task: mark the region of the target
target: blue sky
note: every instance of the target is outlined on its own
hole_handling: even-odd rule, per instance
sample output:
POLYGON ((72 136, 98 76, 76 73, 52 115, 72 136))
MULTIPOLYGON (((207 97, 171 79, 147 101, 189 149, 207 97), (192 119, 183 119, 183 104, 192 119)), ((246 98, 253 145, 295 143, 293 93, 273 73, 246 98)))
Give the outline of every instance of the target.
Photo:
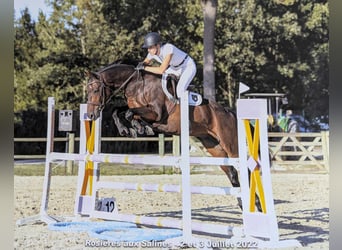
POLYGON ((21 15, 21 11, 25 9, 26 6, 29 10, 32 19, 37 20, 38 14, 40 10, 44 13, 47 14, 50 12, 51 12, 51 8, 49 7, 45 4, 45 0, 14 0, 15 17, 16 19, 20 17, 21 15))

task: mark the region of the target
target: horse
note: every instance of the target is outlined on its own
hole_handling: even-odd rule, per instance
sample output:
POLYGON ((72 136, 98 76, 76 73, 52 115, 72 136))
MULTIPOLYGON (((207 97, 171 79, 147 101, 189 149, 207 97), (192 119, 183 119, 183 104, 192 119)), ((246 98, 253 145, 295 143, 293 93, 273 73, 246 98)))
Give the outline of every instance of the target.
MULTIPOLYGON (((180 135, 180 105, 168 99, 163 91, 161 83, 161 76, 141 70, 136 70, 135 65, 118 63, 110 65, 96 72, 88 72, 87 93, 87 114, 90 119, 94 120, 98 118, 101 112, 114 96, 123 91, 127 103, 128 109, 125 115, 125 119, 133 123, 135 127, 141 128, 145 126, 150 128, 156 132, 172 135, 180 135)), ((215 157, 225 157, 238 158, 238 152, 237 118, 235 113, 214 101, 205 99, 200 106, 189 106, 189 121, 190 123, 189 134, 197 138, 211 155, 215 157)), ((221 168, 227 176, 233 187, 240 187, 238 172, 233 166, 228 166, 222 165, 221 168)), ((114 112, 113 117, 117 126, 125 126, 120 124, 118 117, 114 112)), ((261 207, 257 196, 256 203, 257 209, 261 212, 261 207)), ((242 210, 242 203, 240 198, 238 198, 238 204, 242 210)))

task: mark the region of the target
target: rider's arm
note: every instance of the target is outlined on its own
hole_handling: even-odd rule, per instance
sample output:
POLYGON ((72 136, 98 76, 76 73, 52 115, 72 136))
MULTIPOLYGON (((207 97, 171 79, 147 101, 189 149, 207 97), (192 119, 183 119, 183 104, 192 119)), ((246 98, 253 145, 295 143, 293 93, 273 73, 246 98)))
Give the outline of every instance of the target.
POLYGON ((146 57, 143 61, 144 65, 149 65, 151 63, 151 59, 149 59, 146 57))
POLYGON ((172 58, 173 54, 169 54, 167 55, 166 55, 161 65, 157 67, 146 66, 145 65, 144 70, 155 74, 163 74, 169 66, 170 62, 172 58))

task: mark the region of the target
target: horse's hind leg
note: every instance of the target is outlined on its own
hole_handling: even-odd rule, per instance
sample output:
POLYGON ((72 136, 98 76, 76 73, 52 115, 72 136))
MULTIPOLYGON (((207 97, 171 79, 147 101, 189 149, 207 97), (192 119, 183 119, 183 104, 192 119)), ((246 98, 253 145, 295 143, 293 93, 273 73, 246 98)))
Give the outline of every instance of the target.
MULTIPOLYGON (((215 157, 228 157, 228 155, 227 154, 214 138, 210 136, 206 137, 199 137, 199 139, 210 154, 215 157)), ((240 187, 239 177, 237 169, 233 166, 221 165, 221 168, 227 176, 233 187, 240 187)), ((262 211, 259 197, 256 194, 255 204, 258 210, 258 211, 262 211)), ((242 209, 242 202, 241 197, 237 197, 238 202, 238 206, 242 209)), ((250 179, 250 170, 249 172, 249 181, 250 179)))
MULTIPOLYGON (((213 137, 209 136, 204 136, 206 137, 198 137, 198 138, 202 143, 203 145, 212 156, 217 157, 227 157, 227 154, 220 145, 213 137)), ((222 165, 221 168, 227 176, 233 187, 240 187, 238 172, 234 166, 230 166, 222 165)), ((241 209, 242 207, 242 203, 240 198, 238 196, 238 204, 241 209)))

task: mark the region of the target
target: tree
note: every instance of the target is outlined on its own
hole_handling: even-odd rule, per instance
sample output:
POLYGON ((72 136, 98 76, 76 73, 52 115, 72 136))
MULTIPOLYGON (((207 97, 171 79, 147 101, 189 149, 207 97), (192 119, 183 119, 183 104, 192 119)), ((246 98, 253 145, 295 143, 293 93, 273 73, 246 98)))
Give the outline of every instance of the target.
POLYGON ((328 110, 328 13, 327 0, 318 0, 313 2, 308 0, 298 1, 283 1, 282 5, 275 1, 245 0, 230 2, 220 2, 217 15, 216 29, 222 31, 216 35, 216 45, 215 49, 216 61, 216 84, 218 88, 218 99, 227 102, 229 106, 233 106, 237 97, 238 82, 242 81, 250 86, 252 92, 282 92, 286 94, 289 100, 290 108, 299 113, 304 112, 310 120, 319 114, 328 113, 322 109, 328 110))
POLYGON ((140 1, 126 0, 102 1, 98 0, 50 0, 53 14, 47 18, 41 13, 36 23, 31 20, 29 14, 24 12, 15 25, 15 112, 21 112, 28 109, 45 109, 47 96, 54 96, 64 104, 63 108, 78 108, 79 103, 85 101, 85 77, 84 70, 96 70, 118 59, 126 57, 139 60, 146 56, 146 51, 141 48, 144 35, 149 31, 160 31, 164 42, 172 42, 192 56, 197 64, 197 74, 194 80, 198 87, 197 91, 202 92, 206 98, 215 99, 226 106, 234 107, 240 81, 248 84, 253 92, 281 92, 286 93, 293 110, 304 111, 311 118, 327 114, 328 106, 328 9, 327 0, 276 0, 272 1, 252 0, 221 1, 213 0, 192 0, 185 1, 169 0, 140 1))
POLYGON ((203 8, 204 22, 204 28, 203 39, 204 51, 203 58, 204 56, 203 69, 203 79, 204 97, 215 101, 216 99, 215 94, 216 96, 215 85, 215 75, 214 64, 215 60, 214 45, 215 30, 215 26, 217 7, 217 0, 202 0, 201 3, 203 8))
POLYGON ((36 96, 36 88, 30 77, 33 73, 37 71, 37 67, 36 63, 37 57, 36 53, 41 47, 41 46, 35 26, 35 22, 32 20, 27 8, 23 10, 21 18, 15 22, 15 26, 14 53, 14 111, 15 113, 32 108, 36 110, 37 98, 39 101, 40 98, 36 96))
POLYGON ((48 19, 44 15, 40 15, 36 27, 42 47, 37 53, 38 60, 36 62, 39 68, 35 75, 31 76, 32 81, 35 81, 37 85, 40 85, 39 92, 41 97, 38 102, 39 107, 46 107, 46 101, 48 96, 54 96, 61 109, 75 109, 79 108, 79 103, 84 102, 84 86, 83 81, 84 77, 83 72, 90 62, 82 53, 81 47, 78 39, 73 12, 73 1, 52 1, 53 11, 48 19))

